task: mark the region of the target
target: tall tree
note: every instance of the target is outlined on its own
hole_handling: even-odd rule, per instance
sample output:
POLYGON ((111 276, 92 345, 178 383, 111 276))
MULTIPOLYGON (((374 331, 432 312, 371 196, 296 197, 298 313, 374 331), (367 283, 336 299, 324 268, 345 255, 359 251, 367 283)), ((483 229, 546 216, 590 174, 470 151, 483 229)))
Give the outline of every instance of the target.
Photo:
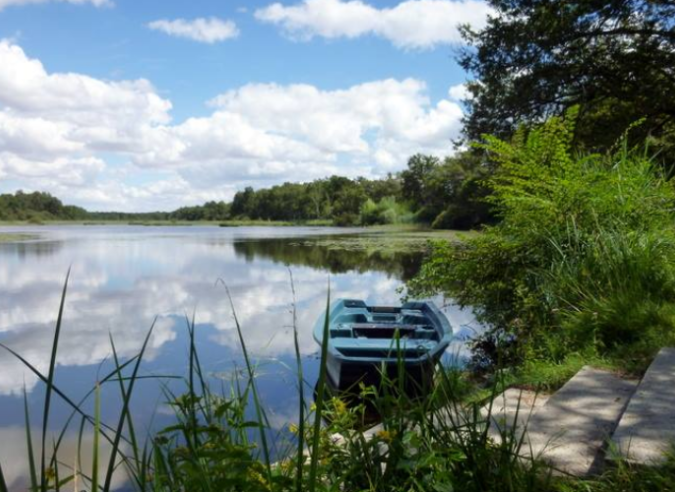
POLYGON ((636 139, 649 139, 666 154, 675 155, 675 0, 487 0, 495 10, 486 27, 478 32, 464 26, 463 35, 470 46, 460 53, 459 62, 475 79, 467 85, 471 95, 468 101, 469 111, 465 121, 465 134, 468 139, 475 140, 485 133, 507 138, 519 124, 540 122, 550 116, 563 114, 568 107, 580 105, 576 141, 590 150, 604 150, 612 146, 630 124, 644 118, 643 124, 631 131, 636 139))
POLYGON ((429 176, 440 165, 440 161, 437 157, 429 155, 417 154, 408 159, 407 169, 401 172, 402 190, 403 196, 414 203, 416 207, 423 207, 427 194, 427 188, 426 184, 429 176))

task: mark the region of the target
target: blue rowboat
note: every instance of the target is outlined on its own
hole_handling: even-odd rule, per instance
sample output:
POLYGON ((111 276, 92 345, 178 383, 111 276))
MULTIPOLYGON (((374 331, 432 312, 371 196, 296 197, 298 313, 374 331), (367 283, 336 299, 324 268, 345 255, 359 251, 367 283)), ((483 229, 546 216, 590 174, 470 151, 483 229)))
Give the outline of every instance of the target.
MULTIPOLYGON (((334 387, 343 390, 352 388, 360 382, 370 385, 379 383, 383 370, 390 376, 395 377, 399 370, 399 364, 404 364, 405 376, 422 385, 431 375, 433 367, 440 358, 452 339, 452 329, 447 319, 432 302, 408 302, 399 307, 368 306, 363 300, 340 299, 332 303, 329 311, 327 372, 334 387)), ((314 338, 318 344, 322 345, 325 323, 325 314, 319 318, 314 328, 314 338)))

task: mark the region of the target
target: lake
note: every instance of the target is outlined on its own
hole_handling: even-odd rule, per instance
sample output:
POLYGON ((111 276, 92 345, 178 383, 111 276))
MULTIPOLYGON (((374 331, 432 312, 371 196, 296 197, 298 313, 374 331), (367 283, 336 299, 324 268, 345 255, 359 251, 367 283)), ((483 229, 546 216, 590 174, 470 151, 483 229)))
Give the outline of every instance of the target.
MULTIPOLYGON (((312 337, 312 326, 325 310, 329 280, 332 298, 344 297, 361 298, 370 303, 398 304, 403 283, 418 271, 423 256, 418 250, 401 252, 358 247, 358 230, 292 227, 241 227, 42 226, 38 227, 0 227, 0 234, 18 232, 35 236, 16 242, 0 242, 0 341, 18 352, 41 371, 47 371, 60 298, 67 271, 71 268, 58 353, 55 384, 77 402, 98 380, 112 370, 111 336, 122 360, 135 355, 154 321, 154 329, 141 370, 144 376, 186 375, 188 359, 188 336, 186 318, 196 317, 196 343, 202 365, 212 382, 227 384, 236 368, 242 369, 241 350, 225 286, 229 288, 249 352, 258 364, 258 386, 272 426, 279 430, 296 419, 298 403, 294 368, 292 271, 300 345, 306 379, 311 386, 317 379, 317 346, 312 337)), ((25 388, 34 438, 40 435, 44 385, 11 354, 0 349, 0 462, 12 488, 24 487, 28 470, 23 399, 25 388)), ((171 412, 157 378, 139 380, 131 403, 137 429, 154 429, 171 423, 171 412)), ((458 336, 447 357, 463 356, 461 341, 477 327, 471 314, 450 305, 443 308, 458 336)), ((102 420, 111 421, 119 414, 120 402, 118 383, 102 385, 102 420)), ((71 410, 55 395, 49 429, 60 431, 71 410)), ((79 419, 65 437, 64 454, 75 449, 79 419)), ((84 433, 83 446, 90 446, 91 433, 84 433)), ((166 379, 172 388, 181 387, 178 381, 166 379)))

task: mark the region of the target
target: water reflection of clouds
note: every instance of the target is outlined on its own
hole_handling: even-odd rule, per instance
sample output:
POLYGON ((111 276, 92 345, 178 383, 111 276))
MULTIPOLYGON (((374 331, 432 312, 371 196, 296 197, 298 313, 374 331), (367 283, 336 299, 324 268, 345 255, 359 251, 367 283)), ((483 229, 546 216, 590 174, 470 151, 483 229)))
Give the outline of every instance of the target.
MULTIPOLYGON (((29 490, 30 486, 29 477, 29 463, 27 459, 28 453, 25 428, 17 427, 0 428, 0 443, 12 443, 12 446, 0 446, 0 461, 5 480, 9 490, 29 490)), ((76 464, 79 435, 75 433, 66 434, 62 441, 58 455, 61 476, 70 475, 76 464)), ((93 431, 84 431, 81 438, 80 469, 83 474, 91 476, 93 457, 93 431)), ((101 439, 99 445, 99 476, 105 476, 110 456, 111 446, 106 440, 101 439)), ((126 483, 127 479, 122 467, 118 467, 118 471, 112 475, 112 490, 117 489, 126 483)), ((41 443, 39 437, 42 429, 33 428, 31 433, 33 450, 38 458, 41 452, 41 443)), ((81 478, 77 490, 86 489, 81 478)), ((71 482, 62 488, 69 489, 75 485, 71 482)), ((48 453, 48 457, 52 456, 48 453)))
MULTIPOLYGON (((57 362, 64 366, 85 366, 99 363, 111 354, 108 332, 113 335, 119 355, 126 358, 136 353, 155 316, 159 316, 147 357, 152 361, 166 343, 176 338, 176 318, 196 311, 198 325, 209 325, 210 340, 238 352, 239 342, 225 289, 215 281, 221 277, 230 289, 247 345, 253 354, 268 357, 292 356, 294 350, 291 309, 292 295, 287 267, 271 258, 257 257, 253 263, 235 253, 233 232, 216 230, 208 234, 105 234, 99 231, 91 235, 79 233, 70 238, 61 232, 62 247, 53 249, 51 256, 2 261, 7 250, 0 248, 0 340, 19 352, 43 372, 47 367, 62 285, 69 265, 73 267, 64 316, 63 330, 57 362)), ((328 273, 309 266, 293 266, 297 306, 297 322, 301 352, 305 355, 316 351, 311 328, 325 309, 328 273)), ((371 272, 338 274, 331 277, 332 297, 363 298, 370 302, 398 303, 400 281, 386 273, 371 272)), ((0 351, 0 394, 19 393, 25 380, 30 390, 38 380, 7 352, 0 351)), ((447 311, 455 327, 464 324, 464 314, 452 307, 447 311)))

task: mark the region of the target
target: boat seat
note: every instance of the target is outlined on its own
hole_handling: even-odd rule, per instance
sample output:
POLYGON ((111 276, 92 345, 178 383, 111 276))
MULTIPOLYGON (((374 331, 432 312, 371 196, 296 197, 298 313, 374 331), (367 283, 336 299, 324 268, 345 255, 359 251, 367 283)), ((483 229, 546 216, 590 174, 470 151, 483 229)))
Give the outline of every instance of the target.
POLYGON ((335 349, 345 356, 373 358, 383 357, 388 358, 395 358, 397 353, 406 358, 410 357, 415 358, 429 350, 435 345, 428 340, 405 339, 400 341, 399 351, 397 351, 396 341, 392 340, 378 339, 360 339, 340 339, 339 343, 335 343, 335 349))
POLYGON ((352 325, 354 329, 387 329, 391 331, 397 330, 401 331, 410 330, 414 330, 418 327, 414 325, 409 325, 389 323, 369 323, 353 323, 352 325))
MULTIPOLYGON (((427 330, 420 330, 420 327, 413 325, 389 324, 367 323, 354 323, 352 326, 352 330, 354 337, 361 337, 379 339, 392 339, 397 331, 401 338, 418 338, 417 336, 418 332, 427 330)), ((427 338, 423 336, 422 338, 427 338)))
POLYGON ((348 313, 340 315, 335 322, 336 324, 359 323, 367 323, 368 319, 366 315, 362 313, 357 312, 355 313, 348 313))

